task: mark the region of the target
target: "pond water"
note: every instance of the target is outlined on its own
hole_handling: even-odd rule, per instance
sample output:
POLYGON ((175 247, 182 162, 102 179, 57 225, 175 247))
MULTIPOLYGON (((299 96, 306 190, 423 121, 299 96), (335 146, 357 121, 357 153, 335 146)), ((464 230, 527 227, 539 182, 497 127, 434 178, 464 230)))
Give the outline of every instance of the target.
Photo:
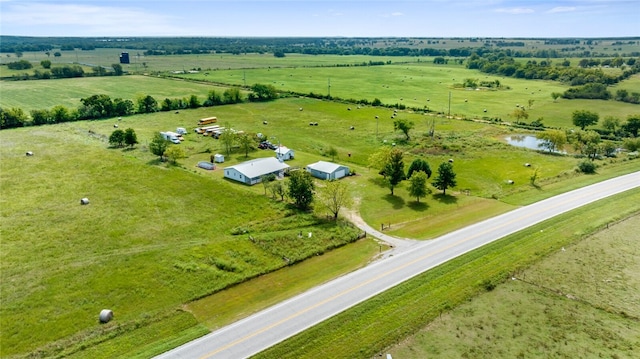
POLYGON ((519 147, 523 147, 536 150, 540 150, 539 144, 540 144, 544 141, 537 139, 537 137, 532 135, 510 135, 505 137, 508 144, 519 147))

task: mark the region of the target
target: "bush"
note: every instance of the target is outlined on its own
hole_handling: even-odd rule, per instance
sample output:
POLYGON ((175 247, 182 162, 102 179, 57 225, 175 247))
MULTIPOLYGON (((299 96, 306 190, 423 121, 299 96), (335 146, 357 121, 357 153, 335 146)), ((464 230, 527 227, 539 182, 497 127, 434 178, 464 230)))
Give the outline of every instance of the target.
POLYGON ((578 168, 580 172, 587 174, 592 174, 596 172, 596 168, 597 168, 596 164, 593 162, 588 160, 584 160, 578 164, 578 168))

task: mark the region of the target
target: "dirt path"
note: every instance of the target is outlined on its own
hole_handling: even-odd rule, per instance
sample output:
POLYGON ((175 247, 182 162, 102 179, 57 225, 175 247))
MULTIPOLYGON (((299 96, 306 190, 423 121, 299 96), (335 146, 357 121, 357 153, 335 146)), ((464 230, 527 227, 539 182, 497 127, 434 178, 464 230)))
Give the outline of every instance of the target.
POLYGON ((373 236, 376 240, 389 246, 390 249, 382 253, 377 259, 381 259, 386 258, 403 251, 421 242, 416 240, 395 237, 383 233, 370 226, 365 222, 357 211, 348 209, 344 213, 345 217, 356 226, 363 231, 367 233, 367 235, 373 236))

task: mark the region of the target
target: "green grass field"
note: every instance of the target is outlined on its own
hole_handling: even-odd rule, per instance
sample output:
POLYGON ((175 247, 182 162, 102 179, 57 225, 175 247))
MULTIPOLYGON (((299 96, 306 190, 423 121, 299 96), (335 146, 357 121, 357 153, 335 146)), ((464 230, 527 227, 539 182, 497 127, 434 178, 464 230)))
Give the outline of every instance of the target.
MULTIPOLYGON (((220 124, 251 133, 260 133, 297 151, 290 165, 298 168, 319 160, 332 160, 326 154, 332 146, 339 152, 334 161, 348 165, 357 174, 345 179, 364 219, 372 225, 391 224, 390 234, 424 240, 522 205, 593 182, 640 169, 638 161, 622 156, 600 161, 597 175, 587 176, 574 172, 578 159, 568 156, 552 156, 504 144, 505 135, 520 133, 505 126, 400 111, 397 116, 414 122, 413 141, 405 143, 400 133, 393 130, 392 109, 292 97, 265 103, 249 103, 133 116, 0 131, 1 237, 0 265, 2 306, 0 310, 0 357, 78 357, 151 356, 288 295, 359 267, 378 252, 378 246, 369 240, 346 245, 358 232, 348 225, 327 223, 311 214, 296 213, 285 204, 265 196, 263 185, 248 187, 222 179, 222 170, 208 172, 195 168, 196 163, 224 150, 218 140, 196 135, 192 131, 200 117, 218 116, 220 124), (406 167, 414 158, 426 158, 434 171, 441 162, 453 159, 459 185, 442 196, 436 190, 417 204, 402 183, 391 197, 377 172, 368 168, 368 156, 379 148, 394 143, 404 151, 406 167), (152 134, 185 126, 190 132, 182 146, 188 156, 176 165, 163 164, 147 150, 152 134), (287 293, 262 291, 239 298, 237 292, 220 290, 267 273, 293 290, 287 293), (109 149, 107 139, 116 125, 136 130, 140 144, 134 149, 109 149), (220 318, 205 307, 234 295, 244 306, 228 307, 220 318), (268 250, 251 242, 247 236, 231 234, 239 227, 248 228, 254 237, 281 244, 268 250), (97 313, 106 307, 115 311, 116 321, 104 326, 97 324, 97 313), (297 241, 299 230, 313 230, 315 241, 297 241), (535 188, 528 182, 534 167, 541 173, 535 188), (283 257, 301 260, 314 258, 287 268, 283 257), (317 253, 326 253, 319 258, 342 266, 314 262, 317 253), (433 122, 436 135, 432 140, 425 135, 433 122), (88 196, 92 204, 80 207, 79 199, 88 196), (318 276, 301 278, 310 271, 318 276), (143 347, 138 344, 152 335, 143 347)), ((558 126, 569 126, 568 109, 593 106, 594 111, 620 114, 621 119, 637 110, 615 101, 553 102, 549 94, 559 84, 503 80, 512 89, 493 92, 450 89, 453 82, 476 74, 456 65, 440 67, 428 63, 344 68, 294 68, 305 60, 287 56, 289 69, 264 68, 274 60, 230 56, 226 61, 247 61, 247 67, 263 69, 211 71, 209 76, 233 77, 236 85, 245 77, 302 89, 306 83, 323 88, 331 77, 332 95, 359 98, 387 97, 391 101, 422 99, 442 107, 452 91, 452 114, 470 117, 486 104, 488 111, 508 114, 513 103, 526 104, 529 95, 537 97, 531 110, 543 112, 547 126, 555 117, 558 126), (308 83, 299 72, 312 76, 308 83), (558 117, 548 116, 555 108, 558 117)), ((130 99, 141 93, 163 98, 205 94, 220 87, 195 82, 146 76, 127 76, 65 80, 2 82, 1 107, 48 108, 58 104, 78 105, 80 98, 99 93, 130 99)), ((235 151, 227 156, 223 168, 252 158, 272 156, 273 152, 254 150, 247 155, 235 151)), ((607 221, 603 220, 571 222, 575 229, 607 221)), ((242 284, 258 290, 265 282, 252 280, 242 284)), ((465 288, 472 281, 451 290, 467 293, 465 288)), ((318 64, 339 59, 317 57, 318 64)), ((516 256, 505 267, 520 265, 516 256)), ((476 255, 489 256, 491 248, 476 255)), ((375 315, 361 318, 374 322, 375 315)), ((466 273, 478 271, 472 265, 466 273)))
MULTIPOLYGON (((514 284, 503 284, 515 274, 526 271, 529 280, 529 267, 543 258, 579 242, 587 234, 606 227, 608 222, 615 222, 637 213, 640 190, 636 189, 576 210, 527 229, 457 258, 395 287, 259 354, 255 358, 314 358, 336 355, 347 358, 384 357, 384 353, 394 352, 394 346, 431 323, 437 327, 441 319, 454 307, 456 315, 464 315, 470 299, 498 285, 498 293, 513 291, 514 284)), ((607 313, 579 302, 567 303, 559 297, 545 309, 545 303, 533 302, 534 308, 519 308, 535 298, 519 301, 517 295, 508 296, 505 300, 515 299, 517 305, 505 306, 490 299, 503 296, 491 294, 467 311, 476 314, 477 322, 470 319, 451 320, 448 326, 458 326, 455 330, 439 333, 438 338, 447 338, 443 343, 420 340, 424 333, 405 346, 399 346, 394 357, 422 358, 427 357, 517 357, 521 349, 528 356, 547 357, 563 346, 566 339, 574 347, 581 347, 587 357, 592 352, 632 354, 638 346, 637 338, 638 326, 635 317, 625 318, 614 310, 607 313), (514 344, 501 343, 514 338, 496 330, 500 322, 514 327, 505 328, 516 335, 514 344), (550 338, 559 342, 550 343, 541 331, 556 334, 550 338), (504 318, 491 319, 502 311, 506 312, 504 318), (474 326, 467 332, 461 332, 465 325, 474 326), (521 323, 531 314, 531 323, 521 323), (543 327, 553 320, 554 327, 543 327), (541 317, 538 311, 544 311, 546 317, 541 317), (519 319, 516 312, 525 312, 519 319), (587 328, 586 335, 578 332, 587 328), (531 342, 537 345, 527 347, 531 342)), ((632 274, 637 265, 637 255, 631 247, 625 253, 625 262, 632 274)), ((592 265, 599 266, 601 262, 591 254, 578 254, 574 257, 580 268, 588 268, 585 260, 597 260, 592 265)), ((632 294, 624 297, 633 300, 638 296, 632 294)), ((571 346, 565 352, 563 347, 562 353, 570 353, 571 346)), ((623 268, 612 263, 611 268, 623 268)), ((625 287, 633 292, 633 285, 625 287)))
POLYGON ((547 258, 515 275, 519 280, 505 282, 489 293, 483 294, 440 317, 418 332, 387 351, 398 358, 454 357, 497 358, 534 357, 610 357, 631 358, 640 348, 639 302, 640 284, 638 255, 639 243, 634 239, 640 222, 640 216, 636 215, 560 251, 556 251, 547 258))

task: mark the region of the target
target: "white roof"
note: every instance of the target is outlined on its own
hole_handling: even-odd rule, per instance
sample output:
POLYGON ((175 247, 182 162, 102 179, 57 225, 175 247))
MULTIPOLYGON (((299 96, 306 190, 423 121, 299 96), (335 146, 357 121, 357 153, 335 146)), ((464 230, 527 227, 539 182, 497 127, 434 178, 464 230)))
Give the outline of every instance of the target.
POLYGON ((266 158, 261 158, 248 161, 238 164, 234 166, 228 167, 225 169, 234 169, 241 173, 247 177, 252 178, 260 177, 260 176, 274 172, 285 169, 291 167, 286 164, 281 162, 274 157, 268 157, 266 158))
POLYGON ((322 161, 318 161, 318 162, 311 164, 307 165, 307 168, 310 168, 314 170, 326 173, 332 173, 337 170, 341 167, 345 167, 344 166, 330 162, 322 161))
POLYGON ((285 154, 290 151, 293 151, 285 146, 280 146, 273 151, 277 153, 278 154, 285 154))

